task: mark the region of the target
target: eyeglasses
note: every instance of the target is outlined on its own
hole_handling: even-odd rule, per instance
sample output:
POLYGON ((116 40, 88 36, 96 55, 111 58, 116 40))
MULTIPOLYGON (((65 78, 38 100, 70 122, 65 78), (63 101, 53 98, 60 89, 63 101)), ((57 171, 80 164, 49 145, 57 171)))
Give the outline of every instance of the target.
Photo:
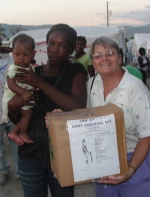
POLYGON ((92 58, 93 56, 93 59, 99 60, 104 56, 108 57, 106 58, 110 58, 114 57, 114 56, 117 52, 110 50, 105 53, 97 53, 93 54, 92 58))

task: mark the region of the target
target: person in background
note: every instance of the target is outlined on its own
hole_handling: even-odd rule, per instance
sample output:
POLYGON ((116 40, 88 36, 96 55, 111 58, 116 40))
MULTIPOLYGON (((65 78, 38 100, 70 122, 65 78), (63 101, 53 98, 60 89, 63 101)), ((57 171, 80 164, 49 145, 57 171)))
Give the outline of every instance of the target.
MULTIPOLYGON (((35 67, 35 74, 31 69, 30 71, 19 69, 22 73, 16 75, 15 79, 18 81, 23 81, 28 84, 39 89, 39 96, 35 106, 33 108, 33 116, 29 127, 28 132, 34 144, 28 144, 24 143, 21 147, 20 145, 18 151, 19 156, 18 163, 20 177, 24 194, 25 197, 47 197, 48 193, 47 185, 49 186, 52 197, 74 197, 74 187, 61 187, 52 170, 50 164, 50 153, 49 148, 48 133, 45 122, 45 116, 47 112, 52 112, 56 109, 61 109, 64 111, 70 111, 79 108, 84 108, 86 105, 87 94, 86 89, 86 72, 83 66, 78 63, 71 63, 68 61, 70 54, 72 54, 75 49, 77 35, 75 30, 66 24, 56 24, 49 30, 46 37, 47 45, 47 50, 48 60, 46 65, 35 67)), ((20 117, 17 110, 22 106, 26 105, 29 102, 25 102, 20 95, 15 95, 9 102, 9 117, 16 123, 20 117)))
MULTIPOLYGON (((24 83, 18 83, 14 78, 17 72, 16 71, 17 68, 23 68, 28 70, 31 69, 34 71, 34 67, 31 63, 33 60, 35 53, 34 51, 35 47, 35 43, 33 38, 25 34, 20 34, 14 38, 12 46, 12 52, 14 60, 14 64, 9 64, 7 70, 6 69, 7 82, 5 86, 5 88, 2 101, 2 106, 3 112, 2 121, 7 123, 8 121, 8 101, 16 94, 18 94, 22 96, 24 100, 28 101, 32 96, 31 92, 27 90, 31 89, 33 88, 29 85, 24 83)), ((21 120, 17 123, 13 129, 8 135, 10 139, 11 139, 19 145, 21 145, 25 142, 26 143, 33 143, 32 139, 30 137, 27 132, 30 121, 32 117, 32 109, 31 111, 32 106, 28 105, 30 106, 25 106, 21 108, 20 107, 21 120)))
POLYGON ((148 67, 150 62, 149 61, 146 57, 145 54, 146 56, 146 52, 144 48, 142 46, 139 50, 138 63, 139 68, 138 69, 142 72, 143 76, 143 80, 145 85, 147 85, 146 81, 147 73, 149 72, 149 68, 148 67))
POLYGON ((95 75, 95 71, 92 64, 92 61, 89 54, 84 51, 84 47, 85 48, 87 43, 86 38, 82 36, 78 36, 76 41, 75 60, 76 62, 80 63, 84 66, 86 71, 87 71, 88 77, 93 77, 95 75))
POLYGON ((141 71, 135 67, 130 65, 125 65, 124 61, 123 63, 124 54, 122 48, 120 48, 121 62, 121 66, 123 66, 127 69, 129 73, 138 78, 144 82, 143 79, 143 75, 141 71))
MULTIPOLYGON (((4 135, 6 131, 7 136, 13 128, 14 126, 14 125, 9 119, 8 123, 4 123, 1 121, 2 117, 2 98, 4 90, 6 79, 5 72, 9 63, 13 63, 13 58, 10 56, 11 48, 0 47, 0 185, 2 186, 6 184, 8 180, 10 171, 10 166, 7 162, 5 152, 4 135)), ((18 158, 17 153, 17 146, 12 140, 8 138, 13 161, 14 166, 15 176, 17 178, 19 178, 18 171, 18 167, 17 162, 18 158)))
POLYGON ((92 59, 93 65, 97 73, 95 78, 91 78, 87 83, 88 96, 87 107, 103 106, 109 103, 112 103, 123 109, 126 135, 127 155, 129 168, 128 169, 128 173, 124 175, 114 176, 109 176, 107 180, 100 180, 96 183, 95 187, 96 191, 96 197, 146 197, 150 196, 150 127, 150 93, 146 86, 138 79, 130 74, 127 70, 120 66, 121 62, 121 57, 119 47, 117 43, 110 38, 106 37, 100 37, 95 40, 91 46, 91 50, 90 52, 92 59))

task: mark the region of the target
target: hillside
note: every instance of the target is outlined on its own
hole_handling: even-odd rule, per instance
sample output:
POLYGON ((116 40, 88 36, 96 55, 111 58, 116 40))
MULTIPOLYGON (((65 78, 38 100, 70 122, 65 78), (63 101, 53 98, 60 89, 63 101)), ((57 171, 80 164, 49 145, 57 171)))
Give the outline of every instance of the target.
MULTIPOLYGON (((143 26, 124 26, 126 31, 126 38, 128 38, 128 39, 134 36, 135 33, 150 33, 150 24, 143 26)), ((48 24, 50 25, 46 25, 32 26, 26 26, 22 25, 22 28, 25 30, 33 30, 42 29, 49 28, 53 25, 48 24)), ((9 28, 13 25, 5 24, 1 24, 3 28, 4 28, 6 32, 5 33, 9 39, 12 35, 10 33, 9 28)))
POLYGON ((136 26, 138 27, 130 26, 124 26, 126 30, 126 38, 128 38, 128 39, 134 36, 135 33, 149 33, 150 35, 150 24, 143 26, 136 26))
MULTIPOLYGON (((29 26, 21 25, 21 27, 25 30, 31 30, 44 29, 49 28, 53 25, 45 25, 33 26, 29 26)), ((10 38, 12 36, 9 30, 9 28, 13 25, 5 24, 1 24, 1 26, 5 29, 5 33, 8 38, 10 38)))

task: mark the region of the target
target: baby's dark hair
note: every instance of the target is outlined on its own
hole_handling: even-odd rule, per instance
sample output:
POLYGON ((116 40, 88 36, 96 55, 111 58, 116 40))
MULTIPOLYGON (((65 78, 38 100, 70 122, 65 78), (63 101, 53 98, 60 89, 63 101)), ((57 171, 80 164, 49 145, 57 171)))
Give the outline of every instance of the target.
POLYGON ((35 48, 35 42, 33 38, 25 34, 21 34, 17 35, 13 40, 12 47, 13 49, 17 40, 18 41, 26 43, 30 43, 30 45, 33 51, 35 48))
POLYGON ((52 26, 50 30, 48 32, 46 38, 46 40, 47 44, 50 36, 53 32, 59 30, 57 31, 61 31, 66 35, 69 45, 69 47, 71 51, 71 53, 75 50, 76 44, 76 42, 77 34, 75 30, 69 26, 65 24, 57 24, 53 26, 52 26))
POLYGON ((77 39, 77 41, 81 41, 81 43, 85 44, 86 47, 87 42, 86 38, 83 36, 78 36, 77 39))

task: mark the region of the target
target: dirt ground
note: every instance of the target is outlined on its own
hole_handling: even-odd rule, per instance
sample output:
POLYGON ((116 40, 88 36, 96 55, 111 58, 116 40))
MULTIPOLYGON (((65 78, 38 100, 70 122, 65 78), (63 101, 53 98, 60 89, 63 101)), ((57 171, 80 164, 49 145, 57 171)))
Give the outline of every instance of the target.
MULTIPOLYGON (((23 197, 23 194, 21 186, 20 180, 16 179, 13 172, 14 172, 13 165, 11 165, 11 172, 9 178, 9 180, 7 184, 3 186, 0 186, 0 197, 23 197)), ((90 183, 92 184, 88 184, 80 186, 76 186, 75 189, 75 197, 94 197, 94 184, 90 183)), ((12 164, 12 161, 10 153, 8 141, 6 135, 5 137, 6 151, 7 159, 10 164, 12 164)), ((150 91, 150 76, 148 77, 147 78, 147 84, 150 91)), ((50 193, 48 196, 49 197, 51 197, 50 193)))

